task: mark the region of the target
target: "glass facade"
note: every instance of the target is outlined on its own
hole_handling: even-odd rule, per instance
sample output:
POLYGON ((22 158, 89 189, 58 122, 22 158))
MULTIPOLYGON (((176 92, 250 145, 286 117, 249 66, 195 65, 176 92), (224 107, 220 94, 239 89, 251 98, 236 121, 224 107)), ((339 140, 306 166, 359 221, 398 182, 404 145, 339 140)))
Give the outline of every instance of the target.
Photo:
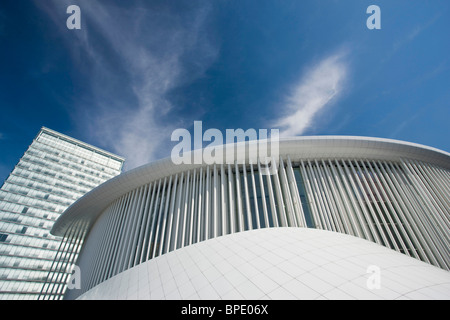
POLYGON ((117 156, 46 128, 42 128, 0 189, 0 299, 37 299, 41 291, 57 252, 61 244, 61 238, 49 234, 54 222, 67 207, 90 190, 120 173, 124 159, 117 156))

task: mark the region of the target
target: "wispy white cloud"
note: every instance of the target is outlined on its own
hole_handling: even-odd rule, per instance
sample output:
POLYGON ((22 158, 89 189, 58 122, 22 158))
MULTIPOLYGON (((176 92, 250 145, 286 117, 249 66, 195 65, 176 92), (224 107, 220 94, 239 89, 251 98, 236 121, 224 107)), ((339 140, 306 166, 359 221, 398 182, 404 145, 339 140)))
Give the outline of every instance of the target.
MULTIPOLYGON (((201 76, 214 60, 218 52, 217 46, 208 37, 207 26, 210 9, 208 3, 189 4, 185 11, 175 10, 167 2, 156 7, 140 6, 141 2, 136 2, 132 6, 118 7, 105 2, 88 1, 80 3, 82 22, 81 30, 62 30, 78 38, 70 44, 73 58, 82 68, 88 66, 90 97, 80 97, 75 115, 82 121, 82 126, 106 146, 126 158, 126 168, 132 168, 144 164, 161 156, 169 155, 170 151, 164 150, 164 145, 169 145, 171 132, 187 120, 175 114, 172 109, 180 110, 184 106, 173 106, 168 98, 170 91, 201 76), (82 50, 84 57, 90 57, 89 62, 83 62, 78 51, 82 50), (189 70, 184 66, 189 64, 189 70)), ((45 10, 64 29, 66 24, 61 22, 61 16, 56 16, 54 7, 69 6, 69 2, 55 1, 52 6, 42 5, 45 10)))
POLYGON ((395 127, 393 131, 390 135, 389 137, 394 139, 399 137, 400 134, 418 118, 419 114, 420 113, 417 113, 412 116, 402 121, 395 127))
POLYGON ((427 29, 440 19, 443 14, 440 12, 432 17, 424 23, 421 23, 412 28, 405 33, 401 35, 393 42, 391 50, 386 53, 385 57, 380 61, 385 62, 391 59, 399 50, 415 40, 419 36, 427 29))
POLYGON ((348 73, 348 65, 346 61, 346 55, 343 51, 327 57, 316 64, 303 74, 299 82, 295 83, 289 92, 280 111, 283 115, 273 123, 273 127, 280 128, 280 135, 286 137, 291 136, 300 135, 313 126, 314 122, 318 119, 319 114, 342 93, 348 73))

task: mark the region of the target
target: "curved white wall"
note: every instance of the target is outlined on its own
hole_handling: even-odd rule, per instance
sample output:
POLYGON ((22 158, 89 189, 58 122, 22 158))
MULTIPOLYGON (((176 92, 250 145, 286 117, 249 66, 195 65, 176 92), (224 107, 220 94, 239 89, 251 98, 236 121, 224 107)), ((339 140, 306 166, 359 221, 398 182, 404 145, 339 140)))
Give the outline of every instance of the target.
MULTIPOLYGON (((314 137, 289 139, 280 142, 279 159, 272 158, 272 165, 278 169, 270 175, 263 169, 258 158, 246 156, 244 145, 238 145, 245 163, 176 165, 167 159, 135 169, 108 182, 88 194, 68 209, 58 220, 52 230, 54 234, 76 234, 67 241, 78 241, 76 233, 71 231, 75 225, 84 225, 82 232, 87 234, 77 264, 83 271, 80 295, 131 268, 174 251, 205 241, 252 230, 293 227, 321 229, 349 235, 367 240, 446 270, 450 269, 450 239, 449 234, 450 218, 450 154, 424 146, 383 139, 350 137, 314 137)), ((55 274, 61 272, 58 268, 61 264, 55 263, 55 274)))
POLYGON ((120 197, 105 210, 93 226, 81 252, 78 264, 85 270, 83 290, 87 290, 107 279, 138 264, 183 247, 220 236, 249 230, 273 227, 308 227, 339 232, 362 238, 448 270, 450 265, 448 228, 449 224, 449 211, 446 198, 449 193, 449 180, 444 172, 427 165, 408 160, 397 162, 362 160, 292 160, 287 156, 273 175, 263 175, 259 165, 211 165, 168 176, 144 185, 120 197), (433 178, 432 173, 433 168, 440 174, 433 178))
POLYGON ((245 299, 409 299, 450 299, 450 273, 438 268, 362 239, 329 231, 300 228, 269 228, 243 232, 212 239, 177 250, 140 264, 109 279, 80 296, 79 299, 245 299), (379 282, 373 281, 379 275, 379 282), (371 270, 380 271, 372 274, 371 270))

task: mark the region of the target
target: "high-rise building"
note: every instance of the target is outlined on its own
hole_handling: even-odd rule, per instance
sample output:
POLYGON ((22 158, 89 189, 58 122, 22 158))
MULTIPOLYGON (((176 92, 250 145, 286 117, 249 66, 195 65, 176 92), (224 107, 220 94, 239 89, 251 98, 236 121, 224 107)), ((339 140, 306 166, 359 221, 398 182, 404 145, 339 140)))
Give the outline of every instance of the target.
MULTIPOLYGON (((322 136, 284 139, 279 142, 279 152, 268 170, 260 156, 245 149, 256 142, 216 147, 217 154, 224 155, 212 163, 176 164, 169 158, 136 168, 108 181, 80 199, 57 220, 51 231, 56 235, 65 236, 67 243, 85 238, 77 262, 77 275, 71 278, 71 289, 66 291, 65 299, 347 299, 450 299, 450 293, 450 221, 450 154, 437 149, 412 143, 379 138, 322 136), (236 150, 241 161, 227 162, 226 153, 236 150)), ((50 280, 42 295, 52 297, 52 287, 50 280)), ((203 150, 196 150, 188 158, 201 159, 203 150)))
MULTIPOLYGON (((43 126, 33 141, 0 189, 0 299, 37 299, 48 274, 56 253, 61 248, 60 243, 62 238, 51 235, 50 231, 55 221, 72 203, 95 187, 116 176, 121 172, 124 159, 118 156, 44 127, 43 126)), ((76 257, 77 251, 72 250, 72 258, 76 257)))

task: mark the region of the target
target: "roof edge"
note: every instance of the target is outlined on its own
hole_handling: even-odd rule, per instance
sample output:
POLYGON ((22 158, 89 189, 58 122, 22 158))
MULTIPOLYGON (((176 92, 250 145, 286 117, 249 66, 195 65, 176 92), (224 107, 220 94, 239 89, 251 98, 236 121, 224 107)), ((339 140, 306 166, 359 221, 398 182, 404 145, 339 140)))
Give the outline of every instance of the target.
MULTIPOLYGON (((359 136, 301 136, 303 137, 279 138, 280 155, 286 155, 288 151, 291 155, 298 155, 300 150, 304 159, 317 157, 338 158, 361 158, 373 156, 388 160, 407 158, 423 161, 443 167, 450 170, 450 153, 436 148, 414 143, 391 139, 359 136), (348 156, 344 156, 347 152, 348 156)), ((80 219, 86 219, 90 226, 111 202, 130 191, 143 185, 169 175, 204 166, 208 164, 204 162, 196 164, 174 164, 170 157, 152 162, 125 172, 107 181, 89 192, 72 204, 57 220, 51 230, 52 235, 63 236, 66 230, 70 227, 71 223, 80 219)), ((244 148, 263 140, 254 140, 254 141, 225 145, 221 147, 226 150, 231 147, 244 148)), ((197 149, 186 154, 193 157, 197 154, 201 153, 206 149, 197 149)))

